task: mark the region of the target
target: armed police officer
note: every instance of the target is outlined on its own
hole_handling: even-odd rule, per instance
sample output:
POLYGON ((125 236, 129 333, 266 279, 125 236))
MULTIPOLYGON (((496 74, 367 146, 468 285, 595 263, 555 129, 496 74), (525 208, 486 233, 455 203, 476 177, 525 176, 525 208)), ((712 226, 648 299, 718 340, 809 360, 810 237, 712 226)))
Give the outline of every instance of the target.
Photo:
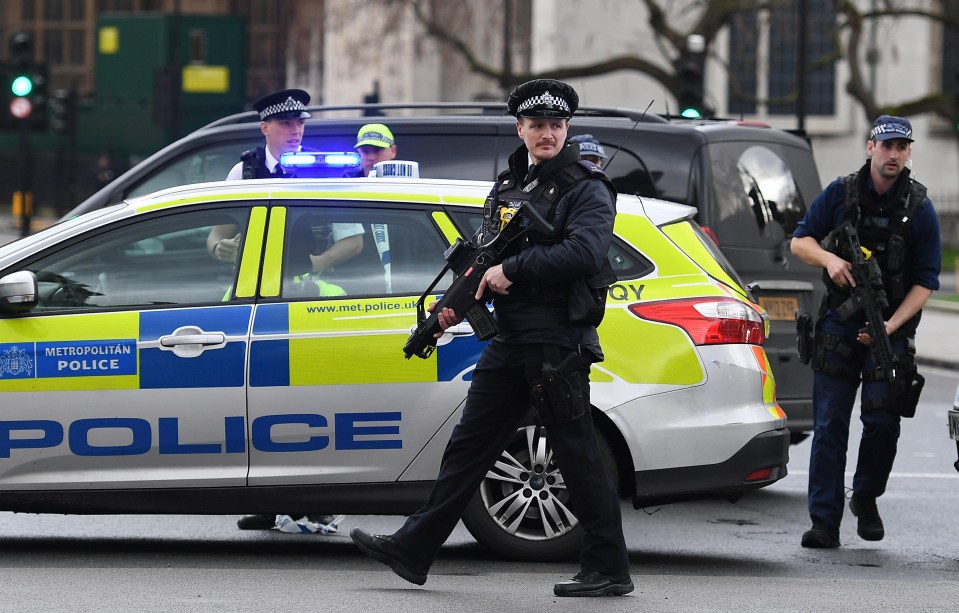
POLYGON ((806 263, 823 268, 827 293, 819 312, 811 355, 814 371, 814 427, 809 470, 808 505, 813 527, 802 535, 802 547, 831 548, 840 546, 839 530, 844 506, 844 476, 850 417, 861 380, 861 419, 863 428, 849 509, 858 518, 857 533, 863 540, 878 541, 885 536, 876 501, 885 491, 895 456, 900 430, 900 417, 913 415, 923 381, 914 368, 915 334, 923 305, 938 286, 941 256, 938 218, 924 186, 912 179, 906 165, 910 158, 913 135, 909 120, 884 114, 875 120, 865 147, 869 159, 858 172, 836 179, 813 202, 792 238, 791 251, 806 263), (853 228, 864 253, 876 259, 883 284, 874 294, 885 294, 884 327, 895 357, 894 377, 880 367, 870 349, 877 340, 863 329, 866 323, 862 310, 849 308, 851 287, 856 286, 851 261, 856 254, 842 252, 837 230, 849 232, 853 228))
MULTIPOLYGON (((584 535, 580 559, 581 571, 572 580, 555 584, 554 593, 560 596, 624 595, 634 590, 622 529, 618 497, 604 466, 594 432, 589 399, 589 364, 603 359, 596 328, 595 311, 581 310, 576 289, 586 290, 586 281, 609 269, 606 258, 615 214, 615 189, 597 167, 580 161, 579 148, 566 142, 570 119, 579 102, 575 90, 563 82, 548 79, 531 81, 517 87, 508 97, 508 112, 517 118, 517 131, 524 144, 514 152, 488 198, 479 243, 493 239, 517 202, 530 202, 554 228, 551 234, 535 232, 486 272, 476 293, 477 300, 491 290, 499 333, 485 348, 476 366, 462 416, 447 445, 436 481, 427 502, 392 536, 373 536, 355 527, 350 536, 364 553, 387 565, 407 581, 421 585, 426 582, 428 570, 491 466, 501 455, 509 439, 528 416, 532 399, 539 420, 545 427, 584 535)), ((442 330, 459 322, 463 315, 444 308, 439 317, 442 330)))

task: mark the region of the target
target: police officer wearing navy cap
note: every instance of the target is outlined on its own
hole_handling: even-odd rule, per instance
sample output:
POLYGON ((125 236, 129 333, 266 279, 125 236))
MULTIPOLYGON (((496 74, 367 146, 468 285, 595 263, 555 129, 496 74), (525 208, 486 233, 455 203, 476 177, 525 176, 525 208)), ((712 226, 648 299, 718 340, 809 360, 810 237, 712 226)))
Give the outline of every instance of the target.
MULTIPOLYGON (((598 272, 612 273, 606 258, 615 214, 615 190, 597 166, 580 161, 579 147, 566 143, 570 119, 578 104, 577 92, 564 82, 543 78, 519 85, 508 97, 508 112, 517 118, 516 127, 523 144, 510 156, 508 169, 500 175, 486 203, 484 220, 477 241, 488 242, 500 229, 500 209, 521 200, 530 201, 553 226, 553 233, 536 232, 483 276, 476 298, 491 290, 499 333, 485 348, 474 371, 462 418, 452 432, 429 500, 391 536, 371 535, 355 527, 350 535, 361 550, 412 583, 424 585, 431 564, 477 490, 486 473, 503 452, 509 439, 528 418, 532 399, 538 423, 543 424, 582 529, 581 570, 572 580, 555 584, 554 593, 559 596, 592 596, 623 595, 633 591, 617 493, 606 471, 596 439, 589 401, 589 364, 603 359, 597 332, 596 303, 591 314, 583 310, 584 303, 573 299, 598 272), (549 381, 570 392, 563 401, 547 401, 533 391, 545 389, 547 368, 556 375, 549 381)), ((461 315, 445 308, 438 316, 443 329, 462 321, 461 315)))
POLYGON ((602 168, 607 158, 604 148, 591 134, 582 134, 569 137, 569 142, 577 144, 580 151, 581 158, 594 164, 602 168))
POLYGON ((866 541, 883 540, 885 532, 876 501, 886 490, 900 435, 900 417, 913 415, 923 380, 914 367, 915 335, 924 303, 939 286, 941 259, 939 221, 923 185, 911 178, 907 163, 911 156, 913 135, 911 123, 903 117, 883 115, 875 120, 866 143, 867 162, 855 173, 836 179, 815 199, 794 234, 790 250, 805 263, 825 269, 823 277, 827 290, 816 324, 811 361, 814 369, 814 429, 809 468, 808 507, 813 526, 802 535, 801 546, 809 548, 834 548, 840 546, 839 530, 844 511, 846 457, 850 419, 860 384, 862 433, 849 507, 858 520, 856 533, 866 541), (861 244, 878 263, 889 305, 883 314, 893 350, 897 357, 895 383, 891 383, 878 368, 868 348, 874 341, 864 330, 865 322, 861 310, 842 318, 854 280, 849 259, 831 233, 846 222, 854 224, 861 244))

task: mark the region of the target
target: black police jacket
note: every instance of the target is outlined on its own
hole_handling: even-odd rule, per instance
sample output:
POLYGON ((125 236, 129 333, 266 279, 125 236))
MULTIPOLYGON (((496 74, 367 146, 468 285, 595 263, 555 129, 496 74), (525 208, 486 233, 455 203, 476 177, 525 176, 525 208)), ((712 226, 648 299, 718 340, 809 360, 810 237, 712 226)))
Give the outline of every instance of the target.
MULTIPOLYGON (((522 251, 503 260, 503 272, 512 283, 506 295, 496 295, 493 300, 495 317, 502 331, 496 341, 511 343, 548 343, 571 347, 583 344, 601 357, 595 326, 571 324, 568 312, 568 299, 571 282, 594 276, 603 266, 612 236, 615 206, 612 195, 598 173, 597 177, 582 180, 568 187, 556 201, 548 218, 555 230, 550 237, 538 237, 523 246, 522 251)), ((544 163, 538 180, 543 184, 568 165, 579 163, 578 147, 568 145, 554 158, 544 163)), ((523 144, 510 156, 507 173, 514 183, 522 182, 527 172, 528 150, 523 144)), ((496 202, 498 183, 491 194, 492 202, 496 202)))

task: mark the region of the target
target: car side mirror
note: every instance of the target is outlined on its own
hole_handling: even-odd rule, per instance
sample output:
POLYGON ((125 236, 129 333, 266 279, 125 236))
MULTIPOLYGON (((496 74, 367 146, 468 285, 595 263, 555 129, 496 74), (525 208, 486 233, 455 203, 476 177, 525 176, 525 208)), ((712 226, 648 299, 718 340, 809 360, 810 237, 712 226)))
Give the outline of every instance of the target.
POLYGON ((38 305, 38 286, 35 274, 30 271, 19 271, 10 274, 0 279, 0 312, 9 313, 17 313, 28 312, 38 305))

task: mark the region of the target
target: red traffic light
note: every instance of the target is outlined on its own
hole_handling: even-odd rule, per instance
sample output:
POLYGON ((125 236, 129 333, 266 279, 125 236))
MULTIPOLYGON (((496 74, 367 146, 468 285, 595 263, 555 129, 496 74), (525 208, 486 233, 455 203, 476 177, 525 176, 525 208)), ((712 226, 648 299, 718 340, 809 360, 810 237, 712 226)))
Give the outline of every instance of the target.
POLYGON ((18 97, 11 99, 9 106, 10 115, 18 119, 26 119, 30 117, 33 107, 29 99, 22 97, 18 97))

